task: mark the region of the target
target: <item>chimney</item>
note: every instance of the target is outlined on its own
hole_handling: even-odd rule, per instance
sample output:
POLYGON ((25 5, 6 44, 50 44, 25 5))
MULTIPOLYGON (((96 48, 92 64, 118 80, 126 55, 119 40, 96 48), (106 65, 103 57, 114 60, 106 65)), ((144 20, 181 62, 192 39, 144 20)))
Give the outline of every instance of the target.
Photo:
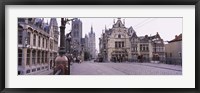
POLYGON ((175 39, 176 38, 179 36, 175 35, 175 39))

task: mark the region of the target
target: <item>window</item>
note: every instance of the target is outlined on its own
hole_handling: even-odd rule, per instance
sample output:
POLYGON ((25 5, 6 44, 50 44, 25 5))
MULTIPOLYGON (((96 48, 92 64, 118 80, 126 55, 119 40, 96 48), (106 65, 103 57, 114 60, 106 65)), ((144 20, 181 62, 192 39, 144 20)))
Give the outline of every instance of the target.
POLYGON ((46 40, 46 48, 48 48, 48 40, 46 40))
POLYGON ((118 38, 121 38, 121 35, 119 33, 118 38))
POLYGON ((182 57, 182 53, 180 51, 179 53, 179 57, 182 57))
POLYGON ((32 64, 34 64, 35 65, 36 53, 35 49, 34 51, 33 49, 32 56, 32 64))
POLYGON ((32 72, 35 72, 36 70, 37 69, 32 69, 32 72))
POLYGON ((146 50, 149 51, 149 47, 147 45, 146 50))
POLYGON ((44 53, 43 51, 42 54, 42 63, 44 63, 44 57, 45 59, 44 53))
POLYGON ((44 49, 44 43, 45 39, 43 37, 42 42, 42 46, 44 49))
POLYGON ((47 57, 48 53, 47 51, 46 53, 45 57, 46 55, 45 59, 45 63, 47 63, 47 59, 48 55, 47 57))
POLYGON ((21 73, 21 71, 18 71, 18 75, 22 74, 21 73))
POLYGON ((30 69, 26 71, 26 73, 30 73, 30 69))
POLYGON ((22 44, 22 40, 23 32, 22 30, 18 30, 18 44, 22 44))
POLYGON ((170 53, 170 57, 172 57, 172 53, 170 53))
POLYGON ((33 41, 33 45, 36 46, 36 35, 34 33, 33 41))
POLYGON ((122 42, 122 47, 124 47, 124 42, 122 42))
POLYGON ((121 42, 118 42, 119 46, 120 49, 121 47, 121 42))
POLYGON ((37 63, 40 64, 40 51, 38 51, 37 54, 37 63))
POLYGON ((30 65, 30 50, 28 48, 27 53, 27 60, 26 65, 30 65))
POLYGON ((50 44, 50 49, 53 49, 53 41, 51 39, 50 44))
POLYGON ((25 18, 18 18, 18 22, 25 22, 25 18))
POLYGON ((117 48, 117 44, 119 43, 115 42, 115 48, 117 48))
POLYGON ((18 49, 18 66, 21 66, 22 64, 22 50, 20 49, 18 49))
POLYGON ((38 36, 38 45, 40 48, 40 36, 38 36))
POLYGON ((27 44, 30 45, 30 32, 28 32, 27 39, 27 44))
POLYGON ((78 29, 78 24, 75 24, 74 27, 76 29, 78 29))

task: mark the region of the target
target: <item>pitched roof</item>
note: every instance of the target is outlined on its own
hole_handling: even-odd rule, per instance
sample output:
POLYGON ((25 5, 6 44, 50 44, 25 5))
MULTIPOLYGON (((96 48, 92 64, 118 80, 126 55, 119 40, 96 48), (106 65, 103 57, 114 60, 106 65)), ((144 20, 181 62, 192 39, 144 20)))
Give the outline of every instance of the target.
POLYGON ((181 33, 178 37, 177 34, 174 39, 170 41, 169 42, 169 43, 173 42, 182 41, 182 35, 181 33))

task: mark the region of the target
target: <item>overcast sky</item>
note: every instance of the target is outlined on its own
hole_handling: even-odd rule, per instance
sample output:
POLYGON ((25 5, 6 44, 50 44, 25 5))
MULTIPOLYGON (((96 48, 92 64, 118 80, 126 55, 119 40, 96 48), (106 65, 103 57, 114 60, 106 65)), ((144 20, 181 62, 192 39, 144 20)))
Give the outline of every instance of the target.
MULTIPOLYGON (((151 35, 155 35, 157 31, 159 33, 161 37, 164 41, 168 41, 174 39, 175 35, 178 35, 182 33, 182 18, 121 18, 122 22, 125 20, 125 27, 130 28, 128 27, 132 26, 138 36, 151 35)), ((99 38, 103 32, 101 31, 105 29, 105 25, 107 29, 111 28, 115 20, 116 23, 117 19, 118 18, 80 18, 80 19, 82 22, 82 37, 85 37, 85 34, 87 34, 90 32, 91 28, 92 25, 93 27, 93 31, 95 32, 96 36, 96 48, 98 52, 99 50, 99 38)), ((65 33, 68 33, 71 29, 71 23, 67 25, 66 24, 66 28, 65 33)), ((57 18, 58 25, 60 26, 61 22, 61 18, 57 18)), ((47 18, 44 20, 50 22, 49 19, 51 18, 47 18)))

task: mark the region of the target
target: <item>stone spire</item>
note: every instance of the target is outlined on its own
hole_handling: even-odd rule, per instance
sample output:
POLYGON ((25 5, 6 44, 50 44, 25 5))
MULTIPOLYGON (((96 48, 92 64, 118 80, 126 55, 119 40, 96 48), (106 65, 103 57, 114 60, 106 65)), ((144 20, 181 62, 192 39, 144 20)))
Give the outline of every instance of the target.
POLYGON ((93 33, 93 26, 91 24, 91 33, 93 33))

